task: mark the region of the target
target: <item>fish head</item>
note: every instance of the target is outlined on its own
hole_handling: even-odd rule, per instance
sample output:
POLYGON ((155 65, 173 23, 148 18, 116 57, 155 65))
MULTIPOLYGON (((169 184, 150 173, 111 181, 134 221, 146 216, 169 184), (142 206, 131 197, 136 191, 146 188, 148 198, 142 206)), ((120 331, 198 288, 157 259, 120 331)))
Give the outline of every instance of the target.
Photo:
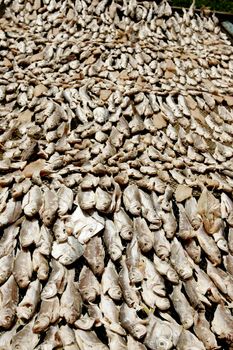
POLYGON ((228 252, 228 245, 225 239, 220 239, 217 243, 218 248, 223 251, 226 252, 228 252))
POLYGON ((121 237, 125 240, 131 240, 133 236, 133 232, 132 228, 126 226, 124 227, 123 227, 120 233, 121 237))
POLYGON ((41 280, 47 280, 49 272, 47 268, 45 267, 47 266, 43 267, 39 270, 37 274, 40 281, 41 280))
POLYGON ((76 312, 75 308, 72 307, 68 309, 67 307, 67 311, 65 315, 65 318, 68 324, 74 324, 75 320, 76 321, 78 317, 77 310, 76 312))
POLYGON ((157 252, 156 250, 158 256, 163 260, 168 257, 170 252, 169 251, 166 247, 161 246, 157 248, 157 252))
POLYGON ((64 254, 59 258, 59 262, 64 265, 69 265, 74 262, 73 256, 69 256, 68 254, 64 254))
POLYGON ((50 317, 46 315, 43 315, 43 316, 36 320, 33 327, 33 332, 36 333, 40 333, 46 329, 49 325, 50 321, 50 317))
POLYGON ((55 284, 56 283, 50 282, 48 282, 45 286, 43 290, 42 291, 41 295, 42 299, 48 299, 56 295, 57 293, 57 288, 55 284))
POLYGON ((103 273, 104 269, 104 260, 103 262, 101 258, 97 259, 97 260, 94 266, 93 267, 93 272, 98 275, 101 275, 103 273))
POLYGON ((185 329, 189 329, 193 324, 193 318, 191 317, 186 316, 185 320, 182 322, 182 324, 185 329))
POLYGON ((182 278, 185 280, 191 277, 192 275, 192 270, 190 268, 186 268, 186 266, 185 266, 179 270, 179 272, 182 278))
POLYGON ((180 283, 179 282, 179 277, 175 271, 171 269, 170 268, 167 272, 167 276, 169 280, 170 281, 176 284, 180 283))
POLYGON ((194 217, 191 221, 191 223, 194 229, 197 230, 199 229, 202 223, 202 220, 200 216, 196 216, 198 217, 194 217))
POLYGON ((0 312, 0 327, 7 329, 11 328, 13 320, 14 320, 14 313, 12 309, 7 307, 6 308, 2 308, 2 310, 0 312))
POLYGON ((19 319, 29 320, 30 316, 31 317, 33 310, 33 306, 31 304, 27 303, 26 305, 20 306, 17 308, 17 315, 19 319))
POLYGON ((108 291, 108 293, 112 299, 116 300, 120 300, 122 295, 122 292, 120 287, 118 286, 114 286, 116 287, 110 287, 108 291))
POLYGON ((85 289, 82 293, 83 299, 89 302, 94 302, 96 298, 97 294, 95 289, 91 287, 87 288, 89 289, 85 289))
POLYGON ((31 206, 27 206, 24 208, 24 212, 26 216, 30 217, 34 216, 37 212, 37 208, 35 206, 29 205, 31 206))
POLYGON ((134 216, 139 216, 141 213, 141 205, 138 203, 132 203, 130 209, 131 214, 136 215, 134 216))
POLYGON ((46 227, 51 226, 52 222, 53 222, 54 216, 52 216, 48 213, 49 214, 45 213, 42 218, 43 223, 46 227))
POLYGON ((140 324, 136 324, 133 328, 133 334, 136 339, 140 339, 144 337, 145 336, 147 332, 147 328, 144 325, 140 324))
POLYGON ((60 231, 56 233, 56 239, 59 243, 63 243, 63 242, 67 241, 67 233, 65 229, 61 230, 58 230, 60 231))
POLYGON ((29 276, 23 275, 19 275, 17 279, 16 278, 17 284, 18 284, 20 288, 25 288, 29 285, 30 281, 28 277, 29 276))
POLYGON ((139 269, 135 268, 133 269, 129 272, 129 276, 131 283, 138 283, 142 281, 143 279, 143 275, 139 269))
POLYGON ((112 260, 115 261, 119 259, 122 255, 122 250, 118 246, 113 244, 109 249, 109 254, 112 260))
POLYGON ((152 249, 153 245, 153 244, 152 240, 148 237, 144 235, 140 240, 139 245, 140 247, 143 252, 148 252, 152 249))

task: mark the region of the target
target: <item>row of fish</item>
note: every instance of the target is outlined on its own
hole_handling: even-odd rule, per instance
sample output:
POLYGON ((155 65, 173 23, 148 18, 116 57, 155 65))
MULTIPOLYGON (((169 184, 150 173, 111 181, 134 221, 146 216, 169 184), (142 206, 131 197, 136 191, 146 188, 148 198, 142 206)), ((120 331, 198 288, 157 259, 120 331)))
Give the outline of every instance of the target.
MULTIPOLYGON (((95 211, 90 215, 82 211, 70 188, 63 186, 56 192, 45 188, 43 192, 37 185, 32 186, 25 195, 12 191, 10 200, 5 194, 5 206, 1 215, 1 221, 4 231, 0 241, 1 253, 2 314, 1 327, 8 329, 15 324, 14 316, 25 322, 32 318, 41 299, 39 314, 36 318, 32 329, 37 333, 44 331, 60 318, 64 318, 70 325, 78 324, 82 309, 82 303, 89 304, 89 317, 93 318, 90 328, 100 317, 98 305, 93 304, 101 298, 99 305, 103 320, 101 324, 112 329, 119 326, 119 321, 133 337, 139 339, 146 335, 145 330, 141 333, 141 327, 130 330, 137 317, 138 310, 158 310, 165 312, 173 306, 179 316, 181 323, 186 330, 192 327, 195 319, 195 309, 201 310, 203 321, 205 307, 212 307, 212 303, 231 305, 233 294, 232 285, 233 259, 232 200, 223 192, 219 201, 205 187, 197 202, 193 196, 185 200, 185 204, 177 203, 178 214, 174 215, 172 201, 173 190, 168 186, 159 196, 154 192, 150 195, 132 184, 126 187, 111 220, 102 216, 106 211, 98 209, 99 213, 95 211), (123 317, 109 320, 101 306, 106 301, 123 317), (74 280, 76 267, 68 267, 83 255, 87 265, 83 266, 79 274, 78 283, 74 280), (11 202, 15 204, 13 215, 6 216, 7 208, 11 202), (171 294, 166 292, 166 280, 173 285, 171 294), (207 261, 206 272, 197 265, 202 261, 207 261), (19 304, 19 288, 23 290, 24 297, 19 304), (53 308, 61 310, 53 320, 53 308), (226 225, 230 227, 227 241, 225 237, 226 225), (50 203, 44 215, 43 203, 50 203), (11 291, 11 306, 9 306, 9 296, 5 291, 11 291), (147 257, 147 252, 153 252, 152 261, 147 257), (118 302, 123 299, 125 303, 120 308, 118 302), (37 279, 32 281, 33 271, 37 279), (181 291, 182 285, 185 289, 185 294, 181 291), (106 266, 106 256, 110 258, 106 266), (218 267, 222 262, 224 269, 218 267), (127 314, 133 312, 132 318, 127 314), (72 304, 75 310, 69 309, 72 304), (23 196, 21 204, 20 195, 23 196), (125 320, 126 314, 129 319, 125 320), (42 287, 44 280, 46 284, 42 287)), ((213 328, 214 333, 228 339, 228 334, 223 328, 213 328)), ((89 189, 87 178, 94 180, 92 175, 87 175, 80 184, 81 188, 89 189)), ((232 321, 225 308, 228 317, 228 332, 232 321)), ((4 187, 2 191, 4 195, 8 189, 4 187)), ((206 345, 210 350, 212 345, 206 345)))

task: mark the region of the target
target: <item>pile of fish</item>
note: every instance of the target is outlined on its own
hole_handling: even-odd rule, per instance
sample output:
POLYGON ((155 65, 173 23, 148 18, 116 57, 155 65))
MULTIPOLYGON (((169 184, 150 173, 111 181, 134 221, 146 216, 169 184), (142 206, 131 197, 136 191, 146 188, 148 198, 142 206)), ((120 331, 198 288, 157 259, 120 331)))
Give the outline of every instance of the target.
POLYGON ((74 350, 170 350, 233 349, 233 146, 233 49, 228 38, 221 28, 215 15, 195 14, 193 5, 181 14, 174 12, 167 1, 105 0, 34 0, 2 0, 1 5, 0 32, 0 311, 0 350, 51 350, 55 349, 74 350))

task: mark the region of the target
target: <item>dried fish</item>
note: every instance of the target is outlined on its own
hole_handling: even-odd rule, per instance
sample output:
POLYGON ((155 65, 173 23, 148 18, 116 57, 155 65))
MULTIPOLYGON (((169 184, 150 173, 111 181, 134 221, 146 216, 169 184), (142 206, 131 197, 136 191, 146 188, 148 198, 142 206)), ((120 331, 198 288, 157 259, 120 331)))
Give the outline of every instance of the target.
POLYGON ((21 226, 19 238, 20 242, 22 247, 25 248, 29 246, 34 243, 36 245, 37 245, 40 239, 40 229, 38 220, 34 219, 30 221, 26 219, 22 222, 21 226))
POLYGON ((58 208, 58 198, 55 192, 47 188, 45 188, 45 193, 44 191, 42 205, 40 208, 39 213, 42 221, 45 226, 49 226, 54 222, 58 208))
POLYGON ((59 216, 63 216, 64 215, 70 210, 71 210, 73 203, 73 191, 69 188, 64 185, 60 187, 57 193, 58 199, 58 212, 59 216))
POLYGON ((57 296, 51 298, 50 299, 42 300, 40 308, 39 313, 38 313, 33 326, 33 333, 39 333, 45 330, 49 327, 50 324, 54 323, 58 320, 59 316, 59 300, 57 296))
POLYGON ((170 264, 166 260, 162 260, 154 254, 154 259, 153 259, 156 270, 163 276, 167 276, 165 277, 171 282, 175 284, 178 284, 179 280, 179 277, 177 273, 170 264))
POLYGON ((100 303, 99 305, 104 317, 102 321, 107 329, 109 329, 120 335, 126 335, 126 333, 124 329, 119 323, 119 310, 115 303, 114 302, 109 296, 101 294, 101 298, 100 303))
POLYGON ((0 287, 0 304, 1 308, 0 313, 0 326, 4 329, 8 329, 12 327, 16 313, 16 307, 18 303, 19 297, 19 292, 17 284, 14 277, 10 276, 8 280, 0 287))
POLYGON ((0 213, 0 227, 1 227, 14 223, 20 217, 22 210, 20 201, 15 201, 12 199, 10 199, 6 205, 5 209, 0 213))
POLYGON ((211 261, 213 263, 217 265, 221 263, 221 254, 219 249, 212 237, 207 234, 204 228, 204 227, 201 226, 198 230, 196 236, 199 243, 201 247, 211 261))
POLYGON ((25 288, 29 285, 32 275, 32 263, 30 251, 24 250, 18 250, 14 263, 13 271, 12 273, 16 281, 20 288, 25 288))
POLYGON ((17 316, 19 319, 28 320, 32 318, 36 310, 38 304, 40 300, 40 294, 42 287, 38 279, 29 284, 28 288, 24 297, 17 307, 17 316))
POLYGON ((106 345, 101 342, 94 331, 86 331, 77 329, 76 331, 75 329, 75 335, 77 343, 79 347, 80 348, 84 350, 90 349, 103 350, 107 350, 108 348, 106 345))
POLYGON ((94 302, 97 296, 100 295, 100 291, 101 291, 100 285, 97 279, 91 270, 85 266, 83 266, 79 276, 79 290, 83 300, 89 302, 94 302))
POLYGON ((34 333, 33 329, 34 319, 33 319, 14 335, 13 336, 11 342, 11 347, 15 349, 22 349, 29 350, 34 349, 39 342, 39 335, 34 333), (29 340, 30 338, 30 342, 29 340))
POLYGON ((124 209, 121 208, 119 211, 115 212, 114 213, 114 223, 117 228, 118 231, 123 239, 127 240, 131 240, 132 239, 133 231, 133 225, 132 221, 124 210, 124 209))
POLYGON ((126 250, 126 262, 129 272, 129 277, 130 281, 132 284, 137 283, 142 281, 144 272, 144 267, 142 263, 142 258, 140 250, 138 241, 136 235, 134 235, 130 243, 128 243, 126 250))
POLYGON ((62 325, 57 332, 58 334, 55 335, 56 344, 53 345, 58 346, 63 346, 64 350, 79 350, 79 347, 77 343, 76 342, 75 334, 73 329, 68 326, 70 325, 62 325), (58 339, 62 340, 60 341, 62 342, 58 343, 58 339))
POLYGON ((179 317, 182 324, 185 329, 189 329, 193 325, 194 319, 194 309, 190 306, 188 301, 185 296, 181 291, 182 285, 180 282, 178 286, 173 286, 173 291, 171 295, 170 295, 172 302, 173 305, 179 317))
POLYGON ((123 327, 136 339, 140 339, 146 335, 147 330, 141 319, 137 316, 136 311, 135 309, 131 308, 125 303, 123 303, 120 309, 120 322, 123 327))
POLYGON ((138 216, 141 212, 141 205, 140 200, 138 187, 135 185, 130 185, 128 186, 127 186, 123 193, 123 202, 127 211, 128 211, 133 215, 138 216))
POLYGON ((120 272, 119 273, 119 283, 121 287, 122 291, 122 296, 123 294, 124 299, 129 307, 134 306, 132 307, 138 306, 140 301, 140 297, 138 292, 136 288, 130 284, 129 274, 125 260, 125 257, 123 256, 121 261, 121 265, 122 267, 120 272))
POLYGON ((206 349, 216 349, 219 347, 218 346, 215 335, 211 332, 209 323, 208 322, 205 317, 205 312, 201 311, 198 314, 197 311, 194 317, 194 331, 198 338, 202 341, 205 346, 206 349))
POLYGON ((36 273, 37 271, 37 276, 40 281, 43 281, 48 279, 49 271, 49 266, 48 262, 45 257, 41 254, 38 248, 36 249, 35 249, 32 256, 32 261, 33 269, 36 273))
POLYGON ((35 216, 39 211, 41 207, 42 203, 42 194, 40 188, 37 186, 33 186, 25 195, 23 198, 22 205, 25 215, 26 215, 29 217, 35 216))
POLYGON ((78 283, 74 281, 75 273, 74 269, 68 271, 67 282, 66 288, 61 297, 60 302, 60 316, 64 318, 68 324, 74 324, 74 322, 78 319, 81 314, 82 306, 82 299, 80 294, 78 290, 78 283))
POLYGON ((181 278, 185 280, 191 277, 192 275, 192 269, 191 265, 190 265, 184 250, 182 247, 181 243, 176 239, 178 238, 174 238, 171 244, 171 253, 170 260, 174 268, 181 277, 181 278))
POLYGON ((107 265, 104 270, 101 281, 101 284, 102 290, 104 294, 108 293, 109 296, 114 300, 120 300, 122 296, 122 292, 119 283, 119 278, 116 270, 114 265, 110 259, 107 265))
POLYGON ((53 258, 57 259, 64 265, 69 265, 71 264, 78 259, 84 254, 84 247, 76 238, 72 236, 68 236, 67 241, 65 242, 59 243, 55 241, 53 243, 51 255, 53 256, 53 258))
POLYGON ((149 320, 149 324, 148 324, 146 337, 144 342, 146 346, 150 349, 164 349, 168 350, 172 348, 173 346, 173 333, 172 329, 169 324, 165 321, 163 321, 160 319, 151 314, 150 313, 149 320))
POLYGON ((48 281, 44 287, 41 294, 41 299, 48 299, 52 297, 56 296, 57 293, 62 294, 64 290, 67 280, 66 281, 67 272, 66 268, 60 263, 54 259, 53 258, 50 264, 52 269, 49 277, 48 281))
POLYGON ((92 270, 94 274, 101 275, 103 272, 104 268, 104 264, 105 252, 102 241, 100 237, 92 237, 86 245, 85 251, 84 251, 83 255, 87 261, 92 270))
POLYGON ((122 255, 123 246, 119 235, 116 227, 113 221, 109 220, 106 220, 105 224, 104 235, 104 242, 107 248, 108 253, 113 261, 119 260, 122 255))

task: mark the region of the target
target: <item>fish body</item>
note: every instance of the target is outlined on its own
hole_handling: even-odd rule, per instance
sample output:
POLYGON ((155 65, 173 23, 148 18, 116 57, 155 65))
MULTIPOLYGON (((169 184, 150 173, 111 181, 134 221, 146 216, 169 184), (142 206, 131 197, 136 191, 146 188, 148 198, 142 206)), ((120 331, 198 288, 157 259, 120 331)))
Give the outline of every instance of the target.
POLYGON ((119 259, 122 255, 123 246, 117 229, 113 221, 107 219, 105 223, 104 236, 104 242, 107 248, 109 254, 112 260, 115 261, 119 259))
POLYGON ((181 244, 177 239, 178 238, 174 238, 171 245, 171 253, 170 260, 174 268, 177 272, 184 280, 190 278, 192 275, 192 268, 189 262, 181 244))
POLYGON ((126 250, 126 262, 129 272, 129 278, 132 284, 133 283, 137 283, 142 281, 143 277, 143 267, 141 263, 141 253, 139 248, 139 244, 136 235, 134 235, 130 243, 128 243, 126 250))
POLYGON ((119 277, 118 275, 115 267, 111 260, 110 260, 105 268, 102 276, 101 283, 102 290, 104 294, 108 294, 113 300, 120 300, 122 296, 122 293, 121 288, 119 284, 119 277))
POLYGON ((42 221, 44 225, 48 227, 51 226, 54 221, 55 220, 58 208, 58 198, 56 193, 48 188, 45 188, 42 199, 42 204, 39 210, 39 213, 42 221))
POLYGON ((97 237, 95 236, 90 239, 86 245, 86 247, 83 255, 87 261, 92 270, 94 274, 100 275, 103 273, 104 267, 105 250, 104 249, 101 237, 97 237))
POLYGON ((68 324, 74 324, 74 322, 78 319, 81 314, 82 308, 82 299, 80 294, 78 290, 78 283, 74 281, 74 275, 75 271, 73 270, 69 270, 67 279, 67 283, 66 288, 61 297, 60 302, 60 316, 64 318, 68 324))
POLYGON ((26 288, 30 282, 32 274, 32 264, 31 255, 29 251, 20 250, 17 254, 14 263, 13 272, 13 276, 14 276, 16 281, 20 288, 26 288))
POLYGON ((22 203, 22 207, 26 216, 31 217, 35 216, 39 211, 42 205, 42 193, 39 187, 40 186, 35 185, 24 195, 22 203))
POLYGON ((0 326, 4 329, 9 329, 12 327, 16 313, 16 307, 18 303, 19 297, 19 289, 14 277, 11 275, 7 281, 0 287, 0 326))
POLYGON ((34 314, 38 304, 40 300, 40 294, 42 287, 38 279, 29 284, 27 291, 24 297, 17 307, 17 317, 20 319, 27 320, 31 319, 34 314))
POLYGON ((136 339, 140 339, 144 337, 147 331, 146 327, 136 314, 136 310, 134 308, 130 308, 126 303, 123 303, 120 309, 120 322, 123 327, 136 339))
POLYGON ((194 310, 190 305, 184 294, 182 293, 181 288, 181 282, 178 286, 173 286, 173 291, 170 297, 173 305, 179 317, 182 324, 185 329, 189 329, 193 324, 194 314, 194 310))
POLYGON ((41 304, 40 309, 36 317, 33 327, 33 333, 40 333, 43 331, 47 330, 50 324, 54 323, 58 320, 59 316, 60 305, 59 304, 59 300, 57 296, 51 298, 50 299, 42 300, 41 304))
POLYGON ((94 302, 97 296, 100 295, 101 290, 100 285, 97 279, 93 273, 88 267, 84 266, 83 267, 79 276, 79 290, 81 294, 83 300, 87 302, 94 302))

